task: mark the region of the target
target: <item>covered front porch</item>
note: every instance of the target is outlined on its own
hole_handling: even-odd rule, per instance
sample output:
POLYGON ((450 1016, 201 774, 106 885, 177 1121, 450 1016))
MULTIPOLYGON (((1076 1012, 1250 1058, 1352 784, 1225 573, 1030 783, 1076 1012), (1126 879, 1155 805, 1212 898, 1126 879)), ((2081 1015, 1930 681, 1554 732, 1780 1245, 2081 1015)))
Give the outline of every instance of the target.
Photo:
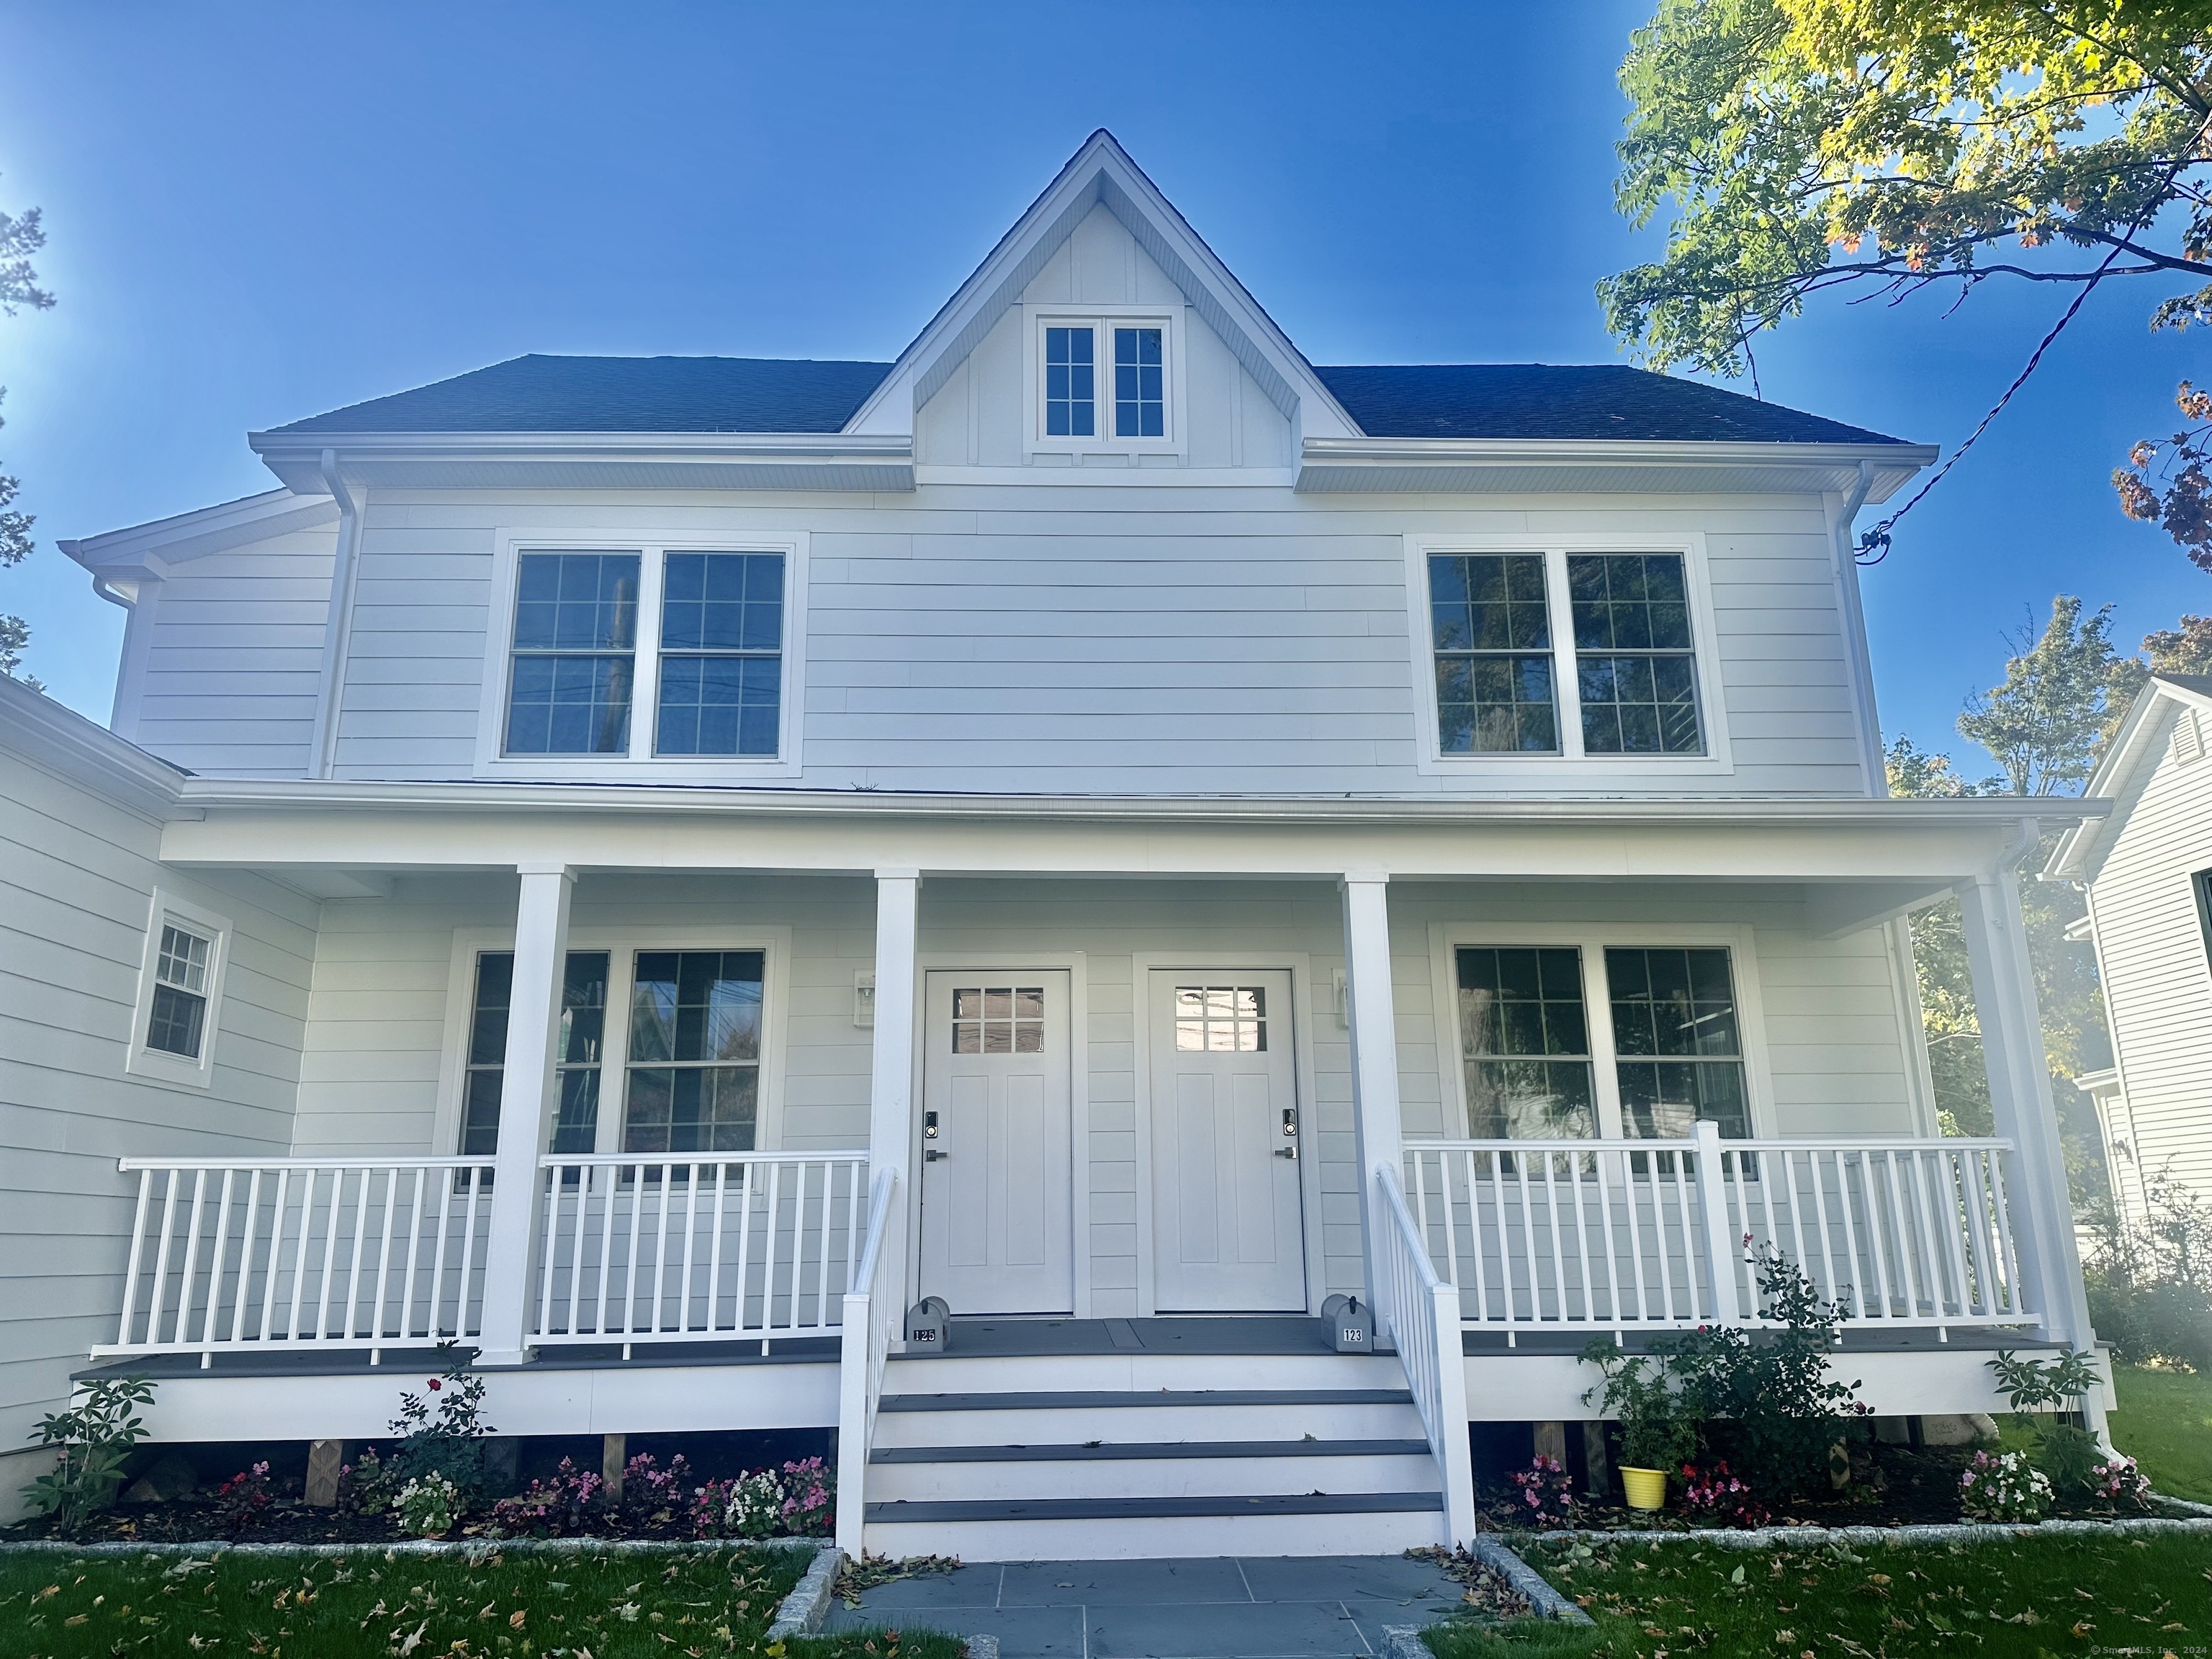
MULTIPOLYGON (((1311 1319, 1333 1293, 1365 1304, 1449 1494, 1465 1469, 1467 1421, 1584 1415, 1560 1342, 1760 1317, 1744 1246, 1779 1250, 1896 1354, 1932 1354, 1991 1330, 2028 1342, 2087 1340, 2008 854, 2019 828, 1998 812, 1878 803, 1430 809, 1206 803, 1104 806, 747 799, 609 811, 602 792, 513 791, 463 810, 362 785, 310 804, 287 785, 168 827, 164 855, 184 866, 276 872, 325 896, 291 1147, 286 1156, 123 1160, 132 1213, 114 1338, 94 1358, 164 1355, 218 1387, 276 1374, 278 1356, 341 1356, 350 1377, 448 1340, 553 1402, 586 1393, 685 1408, 665 1375, 749 1361, 747 1386, 697 1416, 815 1414, 839 1428, 856 1504, 905 1310, 939 1296, 957 1322, 1025 1320, 1099 1334, 1155 1320, 1311 1319), (1901 913, 1954 889, 1966 903, 2000 1134, 1983 1142, 1933 1133, 1901 913)), ((1948 1383, 1912 1407, 1907 1364, 1886 1412, 1960 1411, 1948 1383)))

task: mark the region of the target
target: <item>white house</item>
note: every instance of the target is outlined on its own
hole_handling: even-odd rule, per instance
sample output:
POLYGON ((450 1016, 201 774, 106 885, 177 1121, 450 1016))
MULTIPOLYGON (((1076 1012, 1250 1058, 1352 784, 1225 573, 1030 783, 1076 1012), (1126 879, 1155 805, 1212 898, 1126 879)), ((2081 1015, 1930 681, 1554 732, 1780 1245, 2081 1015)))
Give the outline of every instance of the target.
POLYGON ((847 1545, 994 1557, 1393 1549, 1469 1530, 1469 1423, 1586 1421, 1584 1342, 1758 1315, 1741 1241, 1778 1246, 1850 1313, 1844 1363, 1887 1415, 1986 1410, 1990 1347, 2089 1341, 2014 882, 2037 823, 2096 803, 1887 800, 1850 526, 1933 458, 1929 448, 1622 366, 1314 367, 1107 134, 1091 138, 895 363, 527 357, 252 436, 278 489, 66 547, 130 617, 111 734, 0 681, 2 1162, 12 1243, 0 1328, 9 1440, 91 1364, 157 1376, 155 1431, 170 1440, 376 1436, 435 1340, 474 1347, 502 1431, 535 1435, 836 1425, 847 1545), (1999 1139, 1937 1139, 1903 915, 1947 890, 1964 898, 1999 1139), (1379 1352, 1336 1353, 1319 1315, 1333 1293, 1373 1309, 1379 1352), (933 1295, 953 1314, 948 1354, 902 1353, 905 1310, 933 1295))
POLYGON ((2096 1104, 2117 1206, 2124 1221, 2139 1227, 2153 1218, 2145 1186, 2164 1178, 2212 1198, 2212 678, 2161 673, 2145 684, 2087 792, 2112 800, 2111 816, 2083 822, 2059 845, 2047 874, 2081 883, 2087 897, 2087 928, 2096 951, 2113 1048, 2113 1066, 2079 1079, 2096 1104))

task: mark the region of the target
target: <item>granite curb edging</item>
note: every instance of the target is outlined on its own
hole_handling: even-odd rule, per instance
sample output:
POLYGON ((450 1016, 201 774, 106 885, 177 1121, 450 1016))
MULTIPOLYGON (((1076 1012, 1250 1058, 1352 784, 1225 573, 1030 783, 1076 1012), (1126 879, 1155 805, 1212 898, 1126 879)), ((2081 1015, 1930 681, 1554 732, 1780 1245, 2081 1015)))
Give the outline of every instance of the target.
POLYGON ((2185 1517, 2126 1517, 2106 1521, 2057 1519, 2030 1523, 1917 1523, 1899 1526, 1774 1527, 1741 1530, 1721 1528, 1654 1529, 1553 1529, 1528 1534, 1532 1539, 1547 1541, 1655 1543, 1680 1541, 1707 1543, 1727 1548, 1757 1549, 1784 1544, 1974 1542, 2011 1537, 2212 1533, 2212 1506, 2193 1505, 2205 1513, 2185 1517))
POLYGON ((1468 1545, 1468 1553, 1504 1576, 1515 1590, 1526 1598, 1540 1616, 1568 1623, 1591 1624, 1595 1622, 1586 1611, 1557 1589, 1495 1534, 1477 1533, 1468 1545))
POLYGON ((821 1544, 804 1575, 781 1602, 764 1636, 769 1642, 817 1632, 825 1619, 835 1582, 847 1558, 843 1551, 834 1544, 821 1544))

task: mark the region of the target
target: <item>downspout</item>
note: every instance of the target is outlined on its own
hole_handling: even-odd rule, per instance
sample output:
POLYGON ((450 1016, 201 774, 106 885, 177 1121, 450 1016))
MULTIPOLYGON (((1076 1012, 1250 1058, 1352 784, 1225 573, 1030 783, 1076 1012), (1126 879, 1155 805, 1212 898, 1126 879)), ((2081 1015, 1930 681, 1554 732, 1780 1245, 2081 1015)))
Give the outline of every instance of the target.
POLYGON ((1833 530, 1837 587, 1850 637, 1848 661, 1861 736, 1861 762, 1869 795, 1884 799, 1888 793, 1881 731, 1874 690, 1872 665, 1858 582, 1852 531, 1856 516, 1869 495, 1875 481, 1874 462, 1863 459, 1857 463, 1857 480, 1845 497, 1833 530))
POLYGON ((361 516, 359 504, 339 473, 337 450, 326 448, 320 453, 319 471, 327 490, 339 508, 339 520, 314 725, 309 753, 308 776, 326 780, 332 775, 348 635, 350 624, 361 516))

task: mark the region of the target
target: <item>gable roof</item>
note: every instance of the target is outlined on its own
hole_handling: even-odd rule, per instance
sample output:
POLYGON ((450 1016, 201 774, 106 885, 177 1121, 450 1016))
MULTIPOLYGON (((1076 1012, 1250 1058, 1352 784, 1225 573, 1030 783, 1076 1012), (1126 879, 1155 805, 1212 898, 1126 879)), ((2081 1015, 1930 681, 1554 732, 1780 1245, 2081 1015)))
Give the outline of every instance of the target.
POLYGON ((892 367, 883 362, 681 356, 632 357, 552 356, 532 354, 411 390, 348 406, 275 428, 277 433, 526 432, 838 433, 892 367))
MULTIPOLYGON (((2166 745, 2154 741, 2161 704, 2174 704, 2212 717, 2212 676, 2154 673, 2137 696, 2084 792, 2085 796, 2113 799, 2116 807, 2106 818, 2086 820, 2070 830, 2055 850, 2044 874, 2055 878, 2091 879, 2104 847, 2124 829, 2142 780, 2166 756, 2166 745)), ((2212 797, 2212 768, 2206 771, 2208 797, 2212 797)))
POLYGON ((1899 444, 1903 441, 1704 384, 1626 366, 1527 364, 1320 366, 1314 370, 1367 436, 1410 438, 1565 439, 1899 444))
MULTIPOLYGON (((281 434, 527 432, 838 433, 893 366, 866 362, 697 357, 599 357, 532 355, 274 428, 281 434)), ((1884 444, 1902 441, 1705 385, 1620 365, 1514 365, 1316 366, 1314 370, 1366 436, 1884 444)))

